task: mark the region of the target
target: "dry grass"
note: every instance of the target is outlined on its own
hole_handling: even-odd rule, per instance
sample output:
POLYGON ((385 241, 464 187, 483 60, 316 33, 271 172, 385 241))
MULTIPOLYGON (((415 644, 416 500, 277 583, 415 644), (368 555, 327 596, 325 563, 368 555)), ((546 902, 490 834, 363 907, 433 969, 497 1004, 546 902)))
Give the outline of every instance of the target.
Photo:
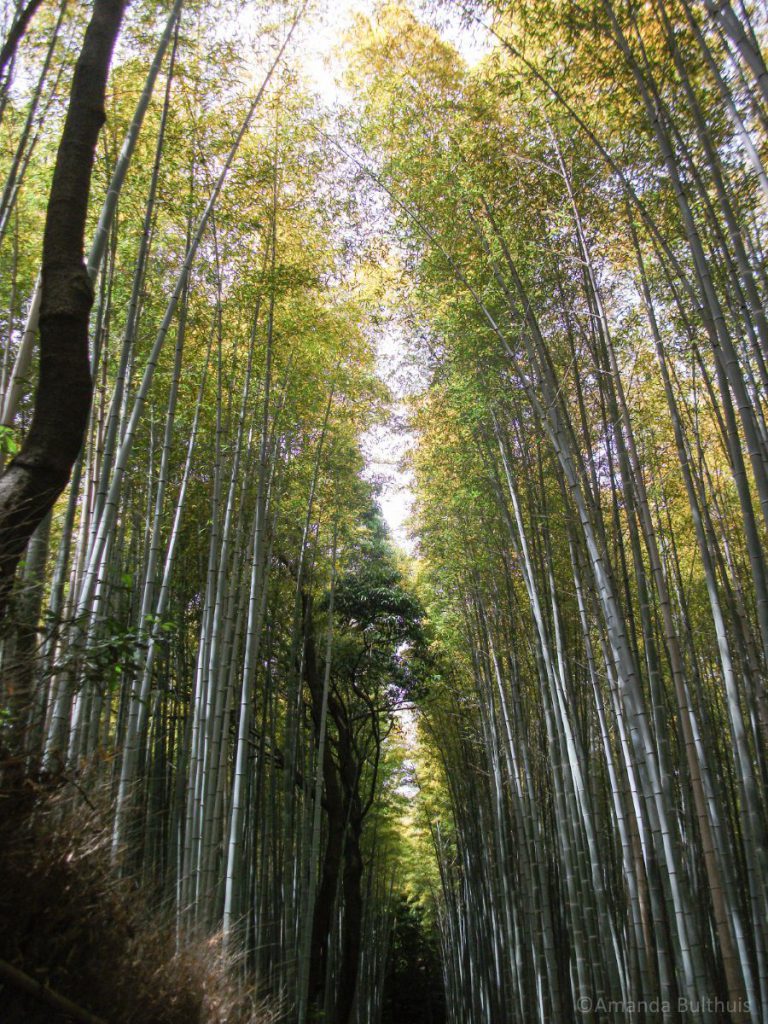
MULTIPOLYGON (((216 939, 189 945, 176 952, 173 928, 150 909, 142 893, 128 880, 118 879, 110 864, 107 816, 81 798, 74 801, 72 787, 59 782, 34 783, 29 778, 9 783, 7 770, 0 793, 0 957, 110 1024, 266 1024, 275 1018, 267 1006, 233 981, 233 973, 223 959, 216 939)), ((0 1018, 4 1024, 52 1024, 69 1019, 6 983, 0 992, 0 1018)))

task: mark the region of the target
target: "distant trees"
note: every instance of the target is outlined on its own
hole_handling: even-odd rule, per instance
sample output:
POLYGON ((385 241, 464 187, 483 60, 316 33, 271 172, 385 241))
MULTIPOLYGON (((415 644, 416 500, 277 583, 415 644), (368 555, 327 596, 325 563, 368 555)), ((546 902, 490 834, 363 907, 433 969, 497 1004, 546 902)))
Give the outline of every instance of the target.
POLYGON ((381 762, 385 755, 384 744, 395 723, 394 713, 398 707, 413 700, 420 681, 413 674, 420 661, 425 669, 426 646, 419 604, 403 586, 378 510, 374 507, 362 514, 360 534, 345 572, 339 578, 332 592, 334 627, 331 663, 321 667, 310 622, 305 628, 305 673, 309 689, 317 749, 321 749, 321 729, 327 729, 323 757, 324 800, 328 823, 328 834, 314 907, 308 993, 315 1002, 324 990, 330 944, 339 906, 343 906, 336 996, 331 1003, 333 1019, 351 1023, 364 933, 364 862, 363 833, 366 820, 379 794, 381 762))
POLYGON ((434 937, 425 926, 418 909, 402 896, 396 904, 393 917, 391 946, 387 964, 387 976, 385 986, 387 997, 383 1008, 382 1021, 386 1024, 436 1024, 444 1019, 444 999, 439 952, 434 943, 434 937))

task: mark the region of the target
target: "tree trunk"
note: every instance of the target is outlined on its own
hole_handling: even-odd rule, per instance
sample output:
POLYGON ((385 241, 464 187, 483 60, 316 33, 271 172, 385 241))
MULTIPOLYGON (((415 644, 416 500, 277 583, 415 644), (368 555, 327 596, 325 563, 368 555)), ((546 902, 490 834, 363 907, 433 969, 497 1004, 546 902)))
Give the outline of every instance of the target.
POLYGON ((363 918, 362 883, 364 866, 361 852, 362 820, 354 808, 351 813, 344 846, 344 872, 343 876, 344 908, 342 935, 342 947, 336 1008, 338 1024, 352 1024, 361 947, 363 918))
POLYGON ((43 243, 40 330, 40 369, 32 424, 20 451, 0 478, 0 615, 4 615, 15 570, 28 540, 66 485, 83 440, 92 398, 92 383, 88 347, 88 322, 94 294, 83 259, 84 233, 96 143, 105 118, 104 104, 108 71, 126 0, 96 0, 74 73, 69 106, 58 151, 47 211, 43 243))

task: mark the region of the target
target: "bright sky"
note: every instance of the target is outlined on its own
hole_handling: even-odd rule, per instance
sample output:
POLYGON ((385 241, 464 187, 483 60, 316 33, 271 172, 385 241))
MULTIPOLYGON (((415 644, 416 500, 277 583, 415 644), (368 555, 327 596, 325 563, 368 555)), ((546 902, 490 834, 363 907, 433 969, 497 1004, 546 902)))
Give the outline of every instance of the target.
MULTIPOLYGON (((327 102, 332 102, 342 95, 338 79, 342 68, 341 58, 336 51, 355 14, 362 14, 373 19, 377 5, 375 0, 326 0, 326 12, 310 17, 301 44, 302 68, 307 77, 315 82, 318 90, 327 102)), ((454 45, 470 66, 490 49, 489 38, 481 29, 471 30, 461 24, 458 16, 451 12, 450 6, 446 4, 440 15, 440 33, 454 45)), ((418 14, 420 5, 417 0, 411 4, 418 14)))
MULTIPOLYGON (((380 502, 384 516, 395 541, 409 553, 414 549, 407 532, 407 521, 413 501, 411 473, 402 468, 402 461, 412 440, 407 428, 403 398, 408 392, 406 359, 408 340, 398 328, 391 327, 376 338, 378 372, 392 390, 395 399, 392 421, 370 432, 362 439, 368 476, 379 481, 382 486, 380 502)), ((375 0, 330 0, 324 14, 312 17, 305 29, 297 51, 301 54, 302 71, 314 85, 324 102, 330 105, 345 98, 340 79, 343 69, 343 59, 339 47, 356 13, 374 17, 375 0)), ((440 29, 443 36, 451 41, 469 64, 473 64, 490 48, 487 36, 462 26, 447 7, 441 16, 440 29)))
POLYGON ((377 372, 390 388, 395 399, 390 421, 368 432, 363 439, 363 451, 366 459, 368 476, 379 481, 382 487, 380 503, 384 517, 395 540, 406 552, 413 553, 413 546, 407 534, 407 519, 410 513, 413 499, 412 488, 412 474, 401 465, 413 440, 407 426, 405 404, 402 399, 409 391, 403 364, 409 341, 392 325, 377 337, 377 372))

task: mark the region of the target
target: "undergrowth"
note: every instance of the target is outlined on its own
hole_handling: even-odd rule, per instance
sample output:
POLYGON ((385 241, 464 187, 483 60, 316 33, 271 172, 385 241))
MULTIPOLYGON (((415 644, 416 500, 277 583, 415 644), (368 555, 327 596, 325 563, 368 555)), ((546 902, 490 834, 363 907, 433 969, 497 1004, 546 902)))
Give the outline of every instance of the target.
MULTIPOLYGON (((177 949, 172 923, 151 907, 146 895, 130 879, 120 878, 111 865, 108 815, 63 779, 34 781, 5 770, 0 788, 0 958, 109 1024, 267 1024, 277 1018, 270 1006, 235 980, 232 962, 224 959, 218 939, 188 943, 177 949)), ((71 1019, 9 982, 0 982, 0 1018, 4 1024, 53 1024, 71 1019)))

